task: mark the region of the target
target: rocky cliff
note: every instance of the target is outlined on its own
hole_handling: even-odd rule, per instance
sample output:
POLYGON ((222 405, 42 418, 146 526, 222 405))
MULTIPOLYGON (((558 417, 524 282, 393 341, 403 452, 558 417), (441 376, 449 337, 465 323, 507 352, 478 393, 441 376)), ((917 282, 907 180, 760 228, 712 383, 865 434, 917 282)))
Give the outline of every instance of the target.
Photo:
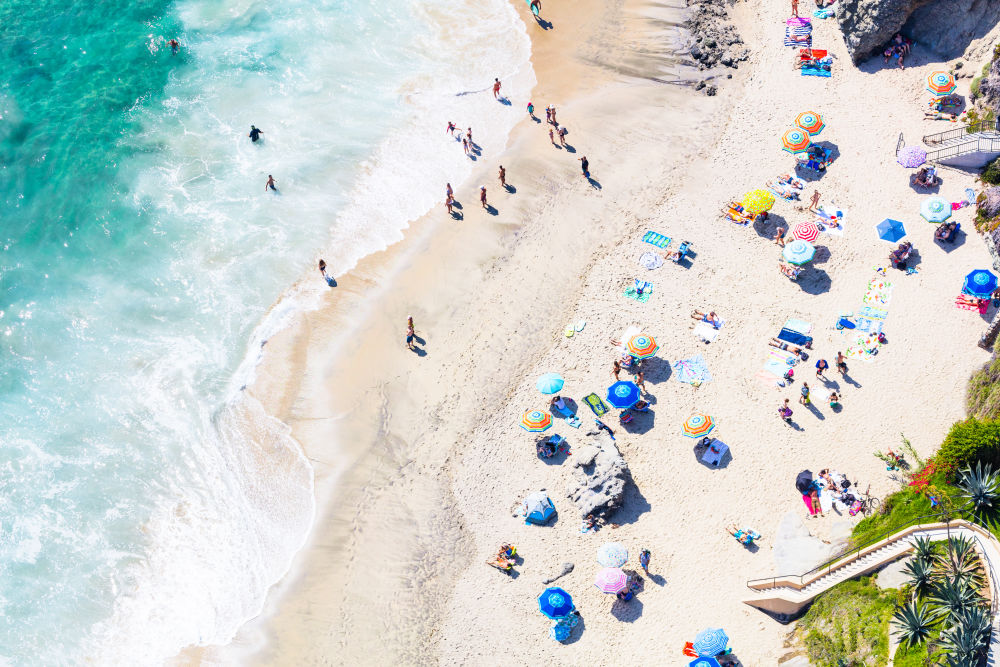
POLYGON ((856 64, 880 52, 895 33, 900 31, 944 59, 959 58, 972 40, 985 36, 1000 21, 1000 0, 838 0, 834 8, 849 51, 856 64))

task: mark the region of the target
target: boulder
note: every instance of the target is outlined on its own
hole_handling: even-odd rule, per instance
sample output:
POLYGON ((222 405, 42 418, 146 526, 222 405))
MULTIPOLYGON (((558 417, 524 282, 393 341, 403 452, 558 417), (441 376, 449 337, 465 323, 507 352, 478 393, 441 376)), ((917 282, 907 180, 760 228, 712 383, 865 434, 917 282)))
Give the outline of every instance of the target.
POLYGON ((839 0, 834 7, 849 53, 856 64, 881 52, 896 33, 901 32, 943 58, 948 59, 961 56, 972 40, 984 36, 1000 19, 1000 4, 994 0, 839 0))
POLYGON ((1000 186, 994 186, 986 190, 978 205, 979 208, 987 218, 993 218, 1000 214, 1000 186))
POLYGON ((566 562, 561 565, 560 569, 551 576, 542 580, 543 584, 547 585, 572 572, 574 568, 574 563, 566 562))
POLYGON ((573 471, 574 481, 570 483, 567 489, 567 496, 577 505, 582 518, 592 514, 595 519, 600 518, 607 519, 622 506, 624 500, 625 486, 631 479, 630 471, 613 440, 602 432, 586 434, 590 437, 590 449, 585 445, 573 453, 573 471), (595 450, 592 457, 590 450, 595 450))
POLYGON ((985 76, 981 79, 978 90, 977 101, 981 100, 995 111, 1000 109, 1000 59, 996 59, 992 61, 990 68, 985 76))

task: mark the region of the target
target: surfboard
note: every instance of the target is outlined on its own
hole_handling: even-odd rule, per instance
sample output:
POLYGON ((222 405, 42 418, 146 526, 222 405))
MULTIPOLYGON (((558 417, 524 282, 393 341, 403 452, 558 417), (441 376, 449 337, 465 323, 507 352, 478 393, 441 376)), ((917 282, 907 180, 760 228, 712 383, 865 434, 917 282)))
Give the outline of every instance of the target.
POLYGON ((532 12, 536 17, 539 16, 539 11, 537 6, 532 6, 531 4, 531 0, 526 0, 527 3, 532 12))

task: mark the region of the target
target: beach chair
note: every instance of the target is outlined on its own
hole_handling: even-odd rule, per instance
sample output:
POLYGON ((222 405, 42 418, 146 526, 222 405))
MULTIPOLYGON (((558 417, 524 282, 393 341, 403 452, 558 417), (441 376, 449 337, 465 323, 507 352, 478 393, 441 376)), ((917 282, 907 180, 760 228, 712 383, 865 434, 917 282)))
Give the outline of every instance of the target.
POLYGON ((922 188, 929 188, 942 184, 942 179, 937 175, 937 171, 935 167, 925 167, 912 174, 910 180, 911 186, 922 188))

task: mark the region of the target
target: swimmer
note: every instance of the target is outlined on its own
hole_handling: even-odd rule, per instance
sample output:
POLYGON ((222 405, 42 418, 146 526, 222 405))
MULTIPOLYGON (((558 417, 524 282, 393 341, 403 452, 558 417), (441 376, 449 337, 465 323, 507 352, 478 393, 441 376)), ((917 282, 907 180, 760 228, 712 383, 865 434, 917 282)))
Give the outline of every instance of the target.
POLYGON ((276 192, 277 190, 275 181, 272 175, 268 174, 268 180, 265 187, 265 193, 269 189, 276 192))
POLYGON ((179 43, 177 39, 173 38, 168 41, 168 42, 173 54, 177 54, 179 49, 179 43))
POLYGON ((256 143, 259 139, 261 134, 263 134, 263 131, 258 129, 252 124, 250 131, 248 135, 252 142, 256 143))

